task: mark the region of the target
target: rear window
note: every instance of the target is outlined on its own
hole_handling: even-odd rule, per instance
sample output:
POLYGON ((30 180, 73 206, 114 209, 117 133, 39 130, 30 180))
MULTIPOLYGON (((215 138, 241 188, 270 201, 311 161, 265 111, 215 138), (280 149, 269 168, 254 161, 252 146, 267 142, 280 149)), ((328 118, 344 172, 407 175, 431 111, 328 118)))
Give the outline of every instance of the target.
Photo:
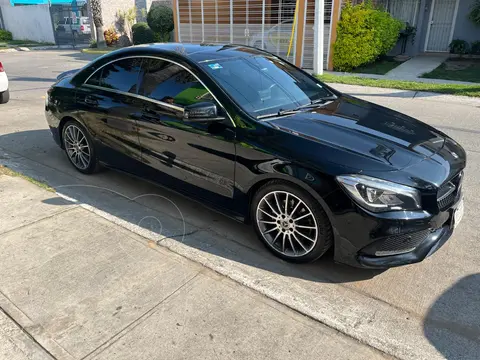
POLYGON ((88 80, 87 84, 120 91, 124 92, 137 93, 137 86, 141 63, 141 58, 133 58, 131 59, 122 59, 107 65, 98 71, 88 80))

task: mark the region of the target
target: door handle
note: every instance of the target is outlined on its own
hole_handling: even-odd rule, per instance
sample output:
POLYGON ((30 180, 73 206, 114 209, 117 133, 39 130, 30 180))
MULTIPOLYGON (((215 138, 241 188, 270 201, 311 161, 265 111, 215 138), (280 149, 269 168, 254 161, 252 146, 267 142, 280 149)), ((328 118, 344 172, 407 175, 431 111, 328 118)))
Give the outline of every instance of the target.
POLYGON ((85 97, 85 103, 90 105, 97 106, 98 104, 98 100, 97 100, 92 96, 89 95, 85 97))

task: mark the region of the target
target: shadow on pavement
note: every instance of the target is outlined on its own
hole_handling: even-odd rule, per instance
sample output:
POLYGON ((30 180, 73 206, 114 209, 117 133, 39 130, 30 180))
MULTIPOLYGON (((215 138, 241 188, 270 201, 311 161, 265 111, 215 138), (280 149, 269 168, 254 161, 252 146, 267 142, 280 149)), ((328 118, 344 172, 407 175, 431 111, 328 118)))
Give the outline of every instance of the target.
POLYGON ((35 82, 45 82, 52 83, 56 81, 56 79, 54 78, 49 78, 33 77, 17 76, 13 75, 9 75, 9 80, 12 81, 16 81, 35 82))
POLYGON ((424 332, 425 336, 430 342, 445 358, 450 360, 459 359, 480 359, 480 272, 463 278, 458 281, 441 295, 430 308, 426 316, 424 323, 424 332))
POLYGON ((76 60, 87 61, 91 61, 103 55, 101 54, 90 54, 84 53, 80 51, 75 51, 69 50, 62 53, 61 52, 61 56, 70 57, 76 60))
MULTIPOLYGON (((78 204, 84 204, 100 211, 104 217, 112 219, 123 226, 157 242, 162 241, 165 237, 174 239, 190 247, 240 263, 291 277, 299 278, 315 282, 334 283, 344 283, 371 279, 383 271, 358 269, 334 263, 331 251, 315 263, 299 265, 291 264, 278 259, 265 249, 254 233, 251 227, 235 221, 209 209, 197 202, 163 188, 124 174, 106 170, 92 176, 83 175, 74 170, 63 152, 53 141, 49 130, 32 130, 0 136, 0 147, 5 150, 0 152, 0 163, 20 165, 9 165, 15 170, 39 180, 44 181, 64 197, 78 204), (217 236, 212 236, 207 231, 213 231, 217 236)), ((65 201, 57 195, 53 195, 43 202, 55 206, 65 205, 65 201)))

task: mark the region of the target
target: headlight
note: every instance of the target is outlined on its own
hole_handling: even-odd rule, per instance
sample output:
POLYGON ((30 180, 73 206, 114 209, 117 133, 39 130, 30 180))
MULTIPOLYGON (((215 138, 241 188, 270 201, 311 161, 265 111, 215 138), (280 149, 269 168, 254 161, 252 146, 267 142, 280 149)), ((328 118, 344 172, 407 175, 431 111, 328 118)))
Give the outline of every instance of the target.
POLYGON ((336 177, 337 180, 352 198, 361 206, 373 212, 379 212, 401 210, 417 210, 421 208, 420 194, 416 189, 406 186, 383 180, 363 175, 345 175, 336 177))

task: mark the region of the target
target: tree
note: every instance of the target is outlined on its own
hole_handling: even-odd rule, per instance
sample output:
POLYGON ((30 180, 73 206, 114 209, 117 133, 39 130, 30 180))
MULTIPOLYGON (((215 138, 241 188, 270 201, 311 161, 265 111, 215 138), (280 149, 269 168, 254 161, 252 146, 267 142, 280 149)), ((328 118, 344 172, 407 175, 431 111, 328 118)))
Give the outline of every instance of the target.
POLYGON ((97 41, 97 47, 100 48, 104 48, 107 46, 106 45, 103 28, 103 21, 101 4, 101 0, 91 0, 90 3, 91 3, 92 15, 94 24, 96 29, 97 41))
POLYGON ((170 36, 170 32, 174 29, 174 25, 173 12, 171 8, 163 5, 158 5, 156 6, 152 6, 147 16, 147 22, 150 28, 156 33, 160 35, 160 40, 165 42, 169 40, 170 36))
POLYGON ((118 10, 116 14, 117 19, 117 23, 120 31, 124 33, 128 38, 129 42, 132 43, 133 41, 132 27, 135 23, 137 10, 135 6, 127 10, 118 10))

